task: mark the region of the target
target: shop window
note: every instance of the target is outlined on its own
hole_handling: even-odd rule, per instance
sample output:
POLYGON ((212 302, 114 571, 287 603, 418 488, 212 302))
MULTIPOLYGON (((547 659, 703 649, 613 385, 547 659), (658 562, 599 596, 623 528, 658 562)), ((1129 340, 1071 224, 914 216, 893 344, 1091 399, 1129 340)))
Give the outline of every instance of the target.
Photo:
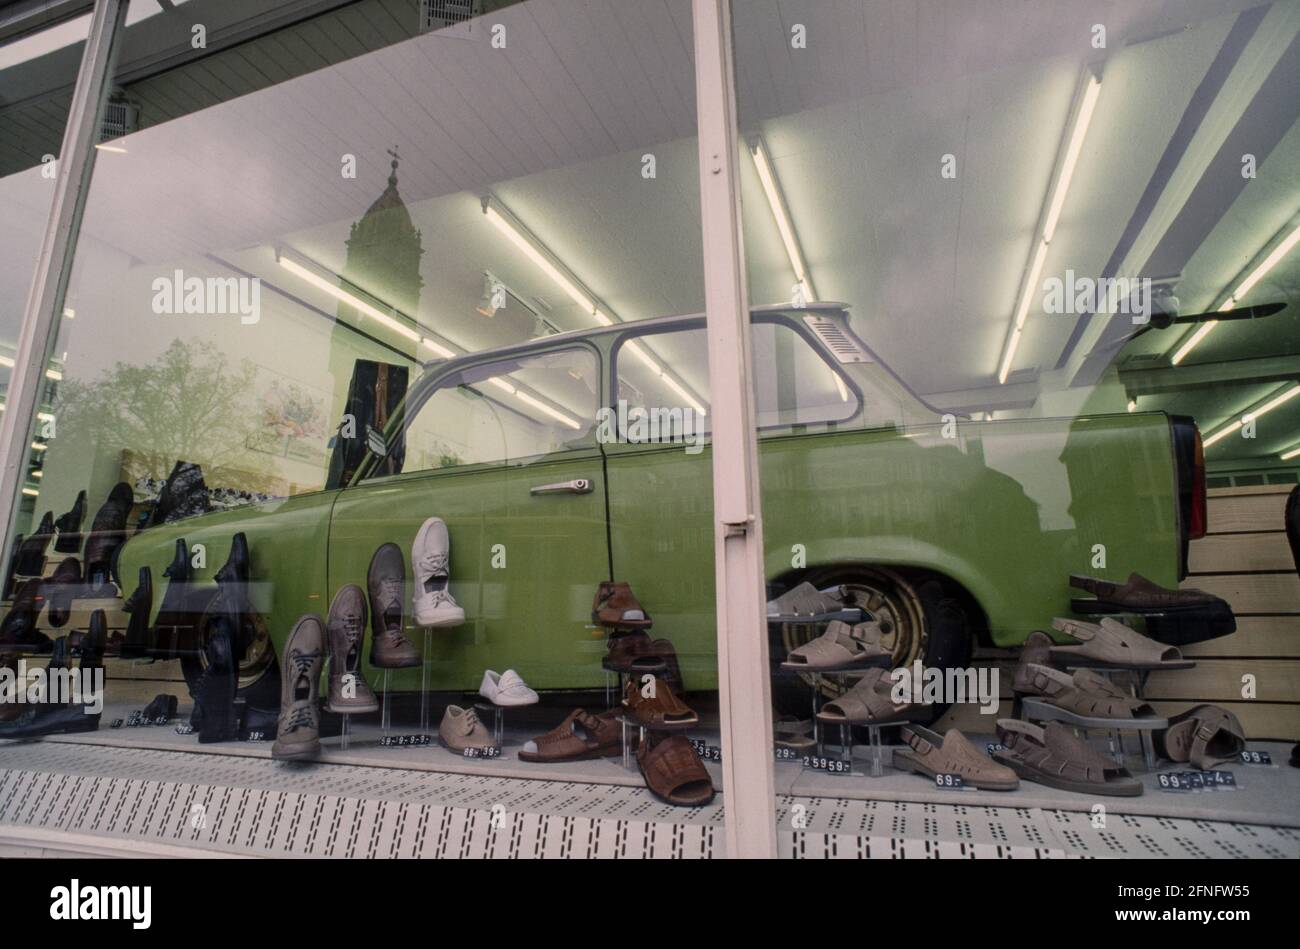
MULTIPOLYGON (((657 423, 648 427, 650 441, 679 441, 684 429, 703 424, 705 433, 711 431, 707 377, 708 363, 706 329, 701 328, 632 335, 618 348, 616 403, 621 425, 626 429, 641 417, 657 423)), ((759 429, 767 434, 847 422, 856 416, 862 403, 856 388, 803 334, 785 322, 756 321, 751 330, 756 415, 759 429)))
POLYGON ((593 353, 582 349, 569 349, 532 356, 493 362, 467 368, 440 380, 426 397, 418 399, 410 419, 403 422, 405 458, 400 470, 407 472, 515 461, 591 445, 599 366, 593 353))

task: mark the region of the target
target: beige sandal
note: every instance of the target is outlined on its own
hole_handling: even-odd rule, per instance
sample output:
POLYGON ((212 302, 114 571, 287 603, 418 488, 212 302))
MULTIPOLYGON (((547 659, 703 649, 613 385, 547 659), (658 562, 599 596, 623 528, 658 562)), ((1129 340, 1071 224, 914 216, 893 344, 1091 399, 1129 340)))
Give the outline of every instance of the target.
POLYGON ((867 665, 873 663, 888 663, 892 654, 880 645, 884 631, 879 623, 865 622, 852 626, 842 621, 831 621, 822 635, 811 641, 790 651, 782 667, 789 669, 824 670, 867 665))
POLYGON ((1017 677, 1016 684, 1023 694, 1039 697, 1047 704, 1085 717, 1111 719, 1137 719, 1155 717, 1156 713, 1151 705, 1126 693, 1105 677, 1088 669, 1077 669, 1071 674, 1043 665, 1030 663, 1023 666, 1023 675, 1017 677))
POLYGON ((901 729, 902 736, 911 748, 894 750, 893 767, 932 778, 945 774, 960 776, 963 783, 979 789, 1001 791, 1015 790, 1019 784, 1019 779, 1011 768, 995 762, 979 750, 957 729, 950 729, 942 736, 920 725, 908 725, 901 729))
POLYGON ((1196 663, 1184 659, 1178 649, 1155 641, 1112 618, 1105 617, 1097 624, 1058 617, 1053 620, 1053 628, 1077 640, 1078 644, 1052 646, 1050 652, 1054 660, 1067 663, 1076 660, 1108 665, 1144 668, 1182 669, 1192 667, 1196 663))

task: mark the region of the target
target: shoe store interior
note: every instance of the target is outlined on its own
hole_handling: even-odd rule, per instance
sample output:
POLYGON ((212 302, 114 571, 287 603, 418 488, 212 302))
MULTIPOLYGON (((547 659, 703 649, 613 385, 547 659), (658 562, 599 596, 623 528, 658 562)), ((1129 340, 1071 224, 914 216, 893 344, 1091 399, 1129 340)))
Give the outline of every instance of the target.
POLYGON ((742 850, 779 857, 1300 857, 1300 0, 1056 0, 918 4, 768 0, 726 4, 724 77, 708 70, 699 0, 99 0, 18 15, 0 2, 0 405, 16 492, 7 499, 0 620, 0 853, 213 853, 288 856, 727 856, 739 817, 775 828, 742 850), (712 308, 720 258, 705 191, 720 174, 734 205, 748 344, 746 415, 725 404, 712 308), (761 540, 764 615, 742 630, 722 621, 719 551, 739 533, 761 540), (759 500, 743 525, 714 516, 738 469, 728 453, 754 444, 759 500), (714 97, 726 103, 734 161, 709 153, 714 97), (740 775, 763 795, 732 799, 740 775))

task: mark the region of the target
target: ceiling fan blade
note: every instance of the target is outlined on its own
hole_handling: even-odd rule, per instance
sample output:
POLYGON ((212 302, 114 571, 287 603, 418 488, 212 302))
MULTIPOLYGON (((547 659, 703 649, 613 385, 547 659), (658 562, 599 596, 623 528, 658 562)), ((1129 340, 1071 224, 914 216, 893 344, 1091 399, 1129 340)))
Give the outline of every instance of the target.
POLYGON ((1280 302, 1270 303, 1238 308, 1231 310, 1206 313, 1179 315, 1170 322, 1177 324, 1199 323, 1212 320, 1224 321, 1258 319, 1270 316, 1286 308, 1287 304, 1280 302))

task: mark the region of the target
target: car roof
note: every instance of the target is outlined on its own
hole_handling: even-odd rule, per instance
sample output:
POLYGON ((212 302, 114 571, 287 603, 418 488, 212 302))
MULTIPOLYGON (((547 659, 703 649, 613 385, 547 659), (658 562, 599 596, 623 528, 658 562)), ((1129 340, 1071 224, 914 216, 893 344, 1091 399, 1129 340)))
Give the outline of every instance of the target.
MULTIPOLYGON (((585 339, 601 335, 626 331, 632 328, 637 331, 705 319, 706 313, 698 313, 671 315, 632 321, 625 321, 568 331, 557 334, 458 355, 453 357, 429 360, 422 363, 422 368, 429 369, 471 356, 476 358, 512 353, 533 348, 540 344, 550 345, 556 342, 585 339)), ((844 314, 848 305, 843 303, 826 301, 806 304, 802 307, 795 307, 789 304, 774 304, 750 307, 751 317, 779 313, 799 314, 814 313, 822 316, 844 314)))

